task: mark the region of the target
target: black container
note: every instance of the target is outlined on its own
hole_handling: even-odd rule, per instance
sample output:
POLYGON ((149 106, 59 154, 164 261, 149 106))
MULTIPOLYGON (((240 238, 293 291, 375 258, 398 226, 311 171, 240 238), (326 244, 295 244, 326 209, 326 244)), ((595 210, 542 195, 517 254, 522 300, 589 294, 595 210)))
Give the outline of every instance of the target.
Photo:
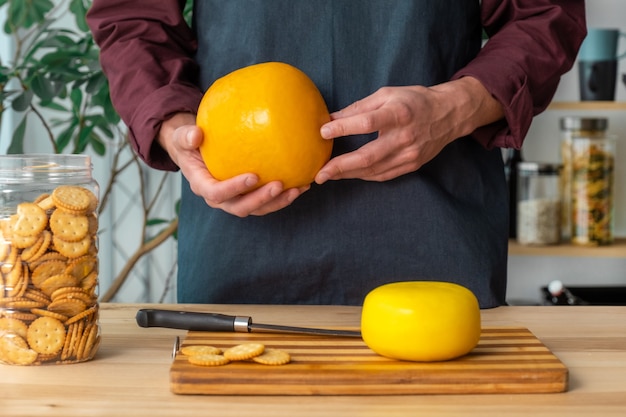
POLYGON ((617 74, 617 60, 609 60, 605 61, 583 61, 579 62, 579 79, 580 95, 581 101, 613 101, 615 97, 617 74))
POLYGON ((577 302, 568 301, 567 294, 562 294, 557 297, 550 294, 547 286, 541 288, 544 304, 549 305, 579 305, 616 306, 626 306, 626 286, 568 286, 567 289, 577 302))

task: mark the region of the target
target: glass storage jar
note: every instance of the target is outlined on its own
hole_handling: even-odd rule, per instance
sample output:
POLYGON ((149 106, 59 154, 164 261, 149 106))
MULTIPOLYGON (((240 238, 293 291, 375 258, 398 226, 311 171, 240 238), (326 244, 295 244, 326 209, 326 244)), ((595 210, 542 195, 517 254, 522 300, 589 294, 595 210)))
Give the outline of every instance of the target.
POLYGON ((520 244, 527 245, 544 245, 555 244, 560 241, 561 229, 560 165, 531 162, 523 162, 518 164, 518 191, 517 214, 517 239, 520 244))
POLYGON ((97 237, 98 225, 97 212, 99 188, 93 177, 90 157, 82 155, 33 155, 0 155, 0 362, 17 365, 59 364, 81 362, 94 358, 100 339, 98 292, 98 250, 97 237))
POLYGON ((613 198, 615 159, 615 138, 606 135, 602 137, 573 137, 571 145, 571 217, 572 221, 571 236, 572 243, 583 245, 606 245, 613 242, 614 217, 613 212, 613 198))
POLYGON ((562 227, 562 240, 571 240, 572 220, 572 197, 571 190, 572 186, 571 182, 572 176, 572 158, 571 154, 572 146, 572 139, 577 137, 590 138, 601 138, 605 136, 608 125, 608 119, 600 117, 598 118, 590 117, 568 116, 560 119, 561 139, 561 160, 563 167, 561 173, 561 181, 562 215, 561 219, 562 227))

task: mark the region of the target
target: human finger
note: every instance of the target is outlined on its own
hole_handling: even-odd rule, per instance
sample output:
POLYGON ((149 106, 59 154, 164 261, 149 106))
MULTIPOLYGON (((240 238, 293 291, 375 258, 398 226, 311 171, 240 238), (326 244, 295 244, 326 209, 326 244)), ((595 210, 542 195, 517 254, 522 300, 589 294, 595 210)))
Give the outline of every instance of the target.
POLYGON ((384 141, 377 139, 352 152, 340 155, 330 160, 320 171, 315 179, 317 183, 321 184, 328 180, 351 179, 359 179, 375 181, 385 181, 418 169, 420 165, 416 150, 412 148, 408 148, 394 151, 384 141))
POLYGON ((392 97, 393 88, 382 88, 373 94, 361 100, 355 102, 345 108, 331 114, 331 121, 323 125, 321 129, 321 135, 326 139, 358 134, 366 134, 376 132, 392 124, 397 117, 394 113, 394 109, 387 107, 386 105, 392 97))
MULTIPOLYGON (((239 217, 246 217, 252 214, 266 214, 270 208, 274 206, 283 208, 281 201, 285 201, 287 193, 283 192, 282 182, 274 181, 248 192, 241 194, 215 205, 210 202, 206 202, 215 208, 219 208, 229 213, 239 217), (269 207, 264 210, 263 207, 269 207)), ((290 203, 286 202, 285 206, 290 203)))
POLYGON ((308 185, 303 187, 295 188, 288 189, 283 192, 277 197, 260 207, 250 213, 252 215, 260 216, 263 215, 278 211, 288 206, 294 202, 297 198, 305 192, 311 188, 308 185))

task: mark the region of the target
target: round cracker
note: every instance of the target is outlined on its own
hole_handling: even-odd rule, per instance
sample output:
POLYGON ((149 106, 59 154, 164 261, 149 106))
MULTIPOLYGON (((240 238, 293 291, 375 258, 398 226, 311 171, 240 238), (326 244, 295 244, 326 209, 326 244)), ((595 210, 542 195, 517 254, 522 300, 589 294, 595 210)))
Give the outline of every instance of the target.
POLYGON ((50 197, 50 194, 48 193, 43 193, 41 194, 33 200, 34 205, 35 204, 38 204, 44 200, 50 197))
MULTIPOLYGON (((67 261, 67 257, 64 256, 55 251, 48 251, 40 257, 35 260, 31 260, 29 264, 29 270, 33 271, 39 266, 45 262, 52 261, 61 261, 65 263, 67 261)), ((50 237, 52 236, 50 233, 50 237)))
POLYGON ((33 202, 43 209, 47 211, 56 208, 54 201, 50 195, 42 195, 33 202))
POLYGON ((96 235, 98 230, 99 224, 98 218, 96 213, 92 213, 88 215, 88 219, 89 227, 88 233, 92 235, 96 235))
POLYGON ((39 317, 29 325, 27 333, 27 338, 29 346, 38 353, 47 354, 53 354, 59 352, 63 346, 66 335, 65 327, 61 321, 51 317, 39 317))
POLYGON ((86 310, 87 304, 81 300, 77 299, 72 299, 63 298, 52 301, 47 307, 47 310, 67 316, 63 321, 67 320, 67 317, 72 317, 86 310))
POLYGON ((38 252, 44 242, 43 232, 39 234, 37 239, 33 245, 29 247, 25 248, 21 251, 21 256, 22 260, 26 262, 30 260, 32 257, 32 255, 38 252))
POLYGON ((4 274, 7 274, 12 270, 18 259, 19 253, 18 248, 14 246, 12 246, 10 251, 8 255, 5 260, 0 267, 0 272, 4 274))
POLYGON ((98 261, 96 256, 90 255, 85 255, 71 260, 67 263, 67 265, 65 272, 74 276, 80 281, 94 271, 97 271, 98 261))
POLYGON ((180 350, 181 353, 186 356, 201 355, 201 354, 220 355, 222 352, 222 350, 216 347, 207 345, 190 345, 186 346, 183 346, 180 350))
POLYGON ((200 355, 194 355, 187 358, 189 362, 194 365, 203 366, 219 366, 229 364, 230 360, 222 355, 208 354, 202 354, 200 355))
POLYGON ((85 326, 85 327, 80 337, 80 338, 77 342, 76 350, 74 354, 76 360, 80 360, 82 354, 85 349, 87 339, 89 334, 94 326, 94 323, 90 323, 85 326))
POLYGON ((84 292, 82 288, 77 286, 70 286, 68 287, 63 287, 56 290, 50 295, 51 300, 53 300, 64 297, 67 293, 68 294, 76 292, 84 292))
POLYGON ((23 270, 22 263, 18 255, 18 259, 13 266, 11 270, 5 277, 5 283, 4 281, 5 288, 8 297, 19 297, 19 293, 22 289, 22 281, 24 277, 22 270, 23 270))
POLYGON ((54 353, 56 354, 38 354, 37 359, 38 360, 34 363, 39 365, 44 363, 47 362, 55 361, 60 358, 59 357, 59 353, 54 353))
POLYGON ((29 284, 29 272, 28 268, 24 267, 21 270, 21 277, 14 283, 13 287, 9 287, 9 283, 5 283, 5 288, 7 292, 6 296, 11 297, 22 298, 28 288, 29 284))
POLYGON ((89 221, 86 215, 77 215, 59 210, 55 210, 50 217, 50 229, 55 237, 68 242, 76 242, 82 240, 88 235, 89 227, 89 221))
POLYGON ((68 319, 64 324, 66 325, 70 325, 80 321, 85 318, 92 315, 96 314, 99 308, 97 304, 68 319))
POLYGON ((83 279, 81 280, 80 285, 83 290, 87 293, 91 295, 95 295, 97 287, 98 281, 98 272, 94 271, 87 276, 83 279))
POLYGON ((68 325, 65 323, 67 327, 66 336, 64 342, 64 344, 61 351, 61 360, 63 361, 67 360, 70 356, 71 352, 70 350, 71 346, 72 336, 77 325, 77 323, 75 323, 68 325))
POLYGON ((32 288, 28 288, 25 292, 23 296, 26 298, 42 303, 44 305, 48 305, 51 301, 49 297, 39 290, 37 289, 32 288))
POLYGON ((28 202, 24 202, 17 205, 17 216, 14 223, 12 225, 12 231, 14 235, 25 237, 38 236, 46 227, 48 223, 48 217, 46 211, 36 204, 28 202))
POLYGON ((53 235, 53 243, 55 250, 68 258, 77 258, 82 256, 88 254, 90 249, 93 242, 93 239, 91 235, 87 235, 79 241, 71 242, 62 239, 55 235, 53 235))
POLYGON ((92 205, 92 199, 85 188, 77 186, 67 185, 63 185, 54 189, 51 196, 57 208, 65 209, 74 212, 86 212, 92 205))
POLYGON ((32 246, 35 245, 39 238, 39 235, 26 236, 22 236, 14 234, 11 241, 12 245, 19 249, 24 249, 32 246))
POLYGON ((270 365, 274 366, 283 365, 289 363, 291 359, 290 355, 286 352, 278 349, 266 348, 262 354, 258 356, 252 358, 253 361, 264 365, 270 365))
POLYGON ((73 287, 77 285, 76 279, 72 275, 64 274, 58 274, 50 277, 43 281, 40 288, 43 293, 49 296, 56 290, 63 287, 73 287))
POLYGON ((38 354, 35 350, 29 348, 25 341, 20 337, 15 335, 11 337, 0 337, 0 361, 16 365, 31 365, 36 361, 38 354))
POLYGON ((2 317, 0 320, 0 333, 5 332, 16 334, 21 337, 25 339, 26 338, 27 330, 28 329, 27 325, 20 320, 14 318, 2 317))
POLYGON ((49 247, 52 240, 52 234, 48 230, 44 230, 41 234, 37 242, 32 246, 23 250, 21 254, 23 261, 32 262, 36 261, 44 255, 47 251, 49 247))
MULTIPOLYGON (((14 319, 20 320, 24 322, 31 322, 35 320, 38 316, 29 312, 30 313, 28 313, 21 311, 13 310, 9 310, 4 312, 5 317, 16 318, 14 319)), ((36 308, 36 306, 32 307, 28 307, 31 308, 36 308)))
POLYGON ((65 273, 66 263, 61 260, 53 260, 55 259, 41 262, 33 271, 31 275, 31 282, 35 287, 40 288, 44 281, 53 276, 65 273))
MULTIPOLYGON (((36 301, 22 297, 20 297, 12 301, 4 302, 5 307, 12 309, 25 310, 29 310, 33 308, 40 308, 45 306, 45 304, 39 301, 36 301)), ((16 316, 11 316, 14 317, 16 316)))
POLYGON ((38 308, 32 308, 34 309, 30 309, 31 313, 41 316, 51 317, 56 319, 62 322, 68 321, 68 317, 62 314, 47 310, 38 308))
POLYGON ((96 323, 91 323, 88 332, 86 331, 84 332, 85 336, 85 341, 83 344, 81 340, 81 347, 79 352, 77 355, 77 359, 82 361, 90 359, 96 354, 94 347, 98 339, 99 328, 96 323))
POLYGON ((224 351, 224 355, 227 359, 231 361, 244 360, 250 359, 263 353, 265 346, 260 343, 244 343, 227 349, 224 351))

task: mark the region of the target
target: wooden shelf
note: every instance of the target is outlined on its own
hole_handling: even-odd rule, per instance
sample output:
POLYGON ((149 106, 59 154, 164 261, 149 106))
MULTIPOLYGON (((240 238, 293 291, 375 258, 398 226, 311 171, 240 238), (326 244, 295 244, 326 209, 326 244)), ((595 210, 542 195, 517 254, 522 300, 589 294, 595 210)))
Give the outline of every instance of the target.
POLYGON ((574 101, 570 102, 552 102, 547 109, 552 110, 566 110, 571 111, 575 110, 594 111, 622 111, 626 110, 626 102, 608 101, 574 101))
POLYGON ((562 244, 546 246, 526 246, 518 244, 515 240, 509 240, 509 255, 524 256, 541 256, 564 257, 576 257, 621 258, 626 258, 626 238, 616 238, 613 244, 609 245, 596 247, 592 246, 581 246, 569 244, 562 244))

